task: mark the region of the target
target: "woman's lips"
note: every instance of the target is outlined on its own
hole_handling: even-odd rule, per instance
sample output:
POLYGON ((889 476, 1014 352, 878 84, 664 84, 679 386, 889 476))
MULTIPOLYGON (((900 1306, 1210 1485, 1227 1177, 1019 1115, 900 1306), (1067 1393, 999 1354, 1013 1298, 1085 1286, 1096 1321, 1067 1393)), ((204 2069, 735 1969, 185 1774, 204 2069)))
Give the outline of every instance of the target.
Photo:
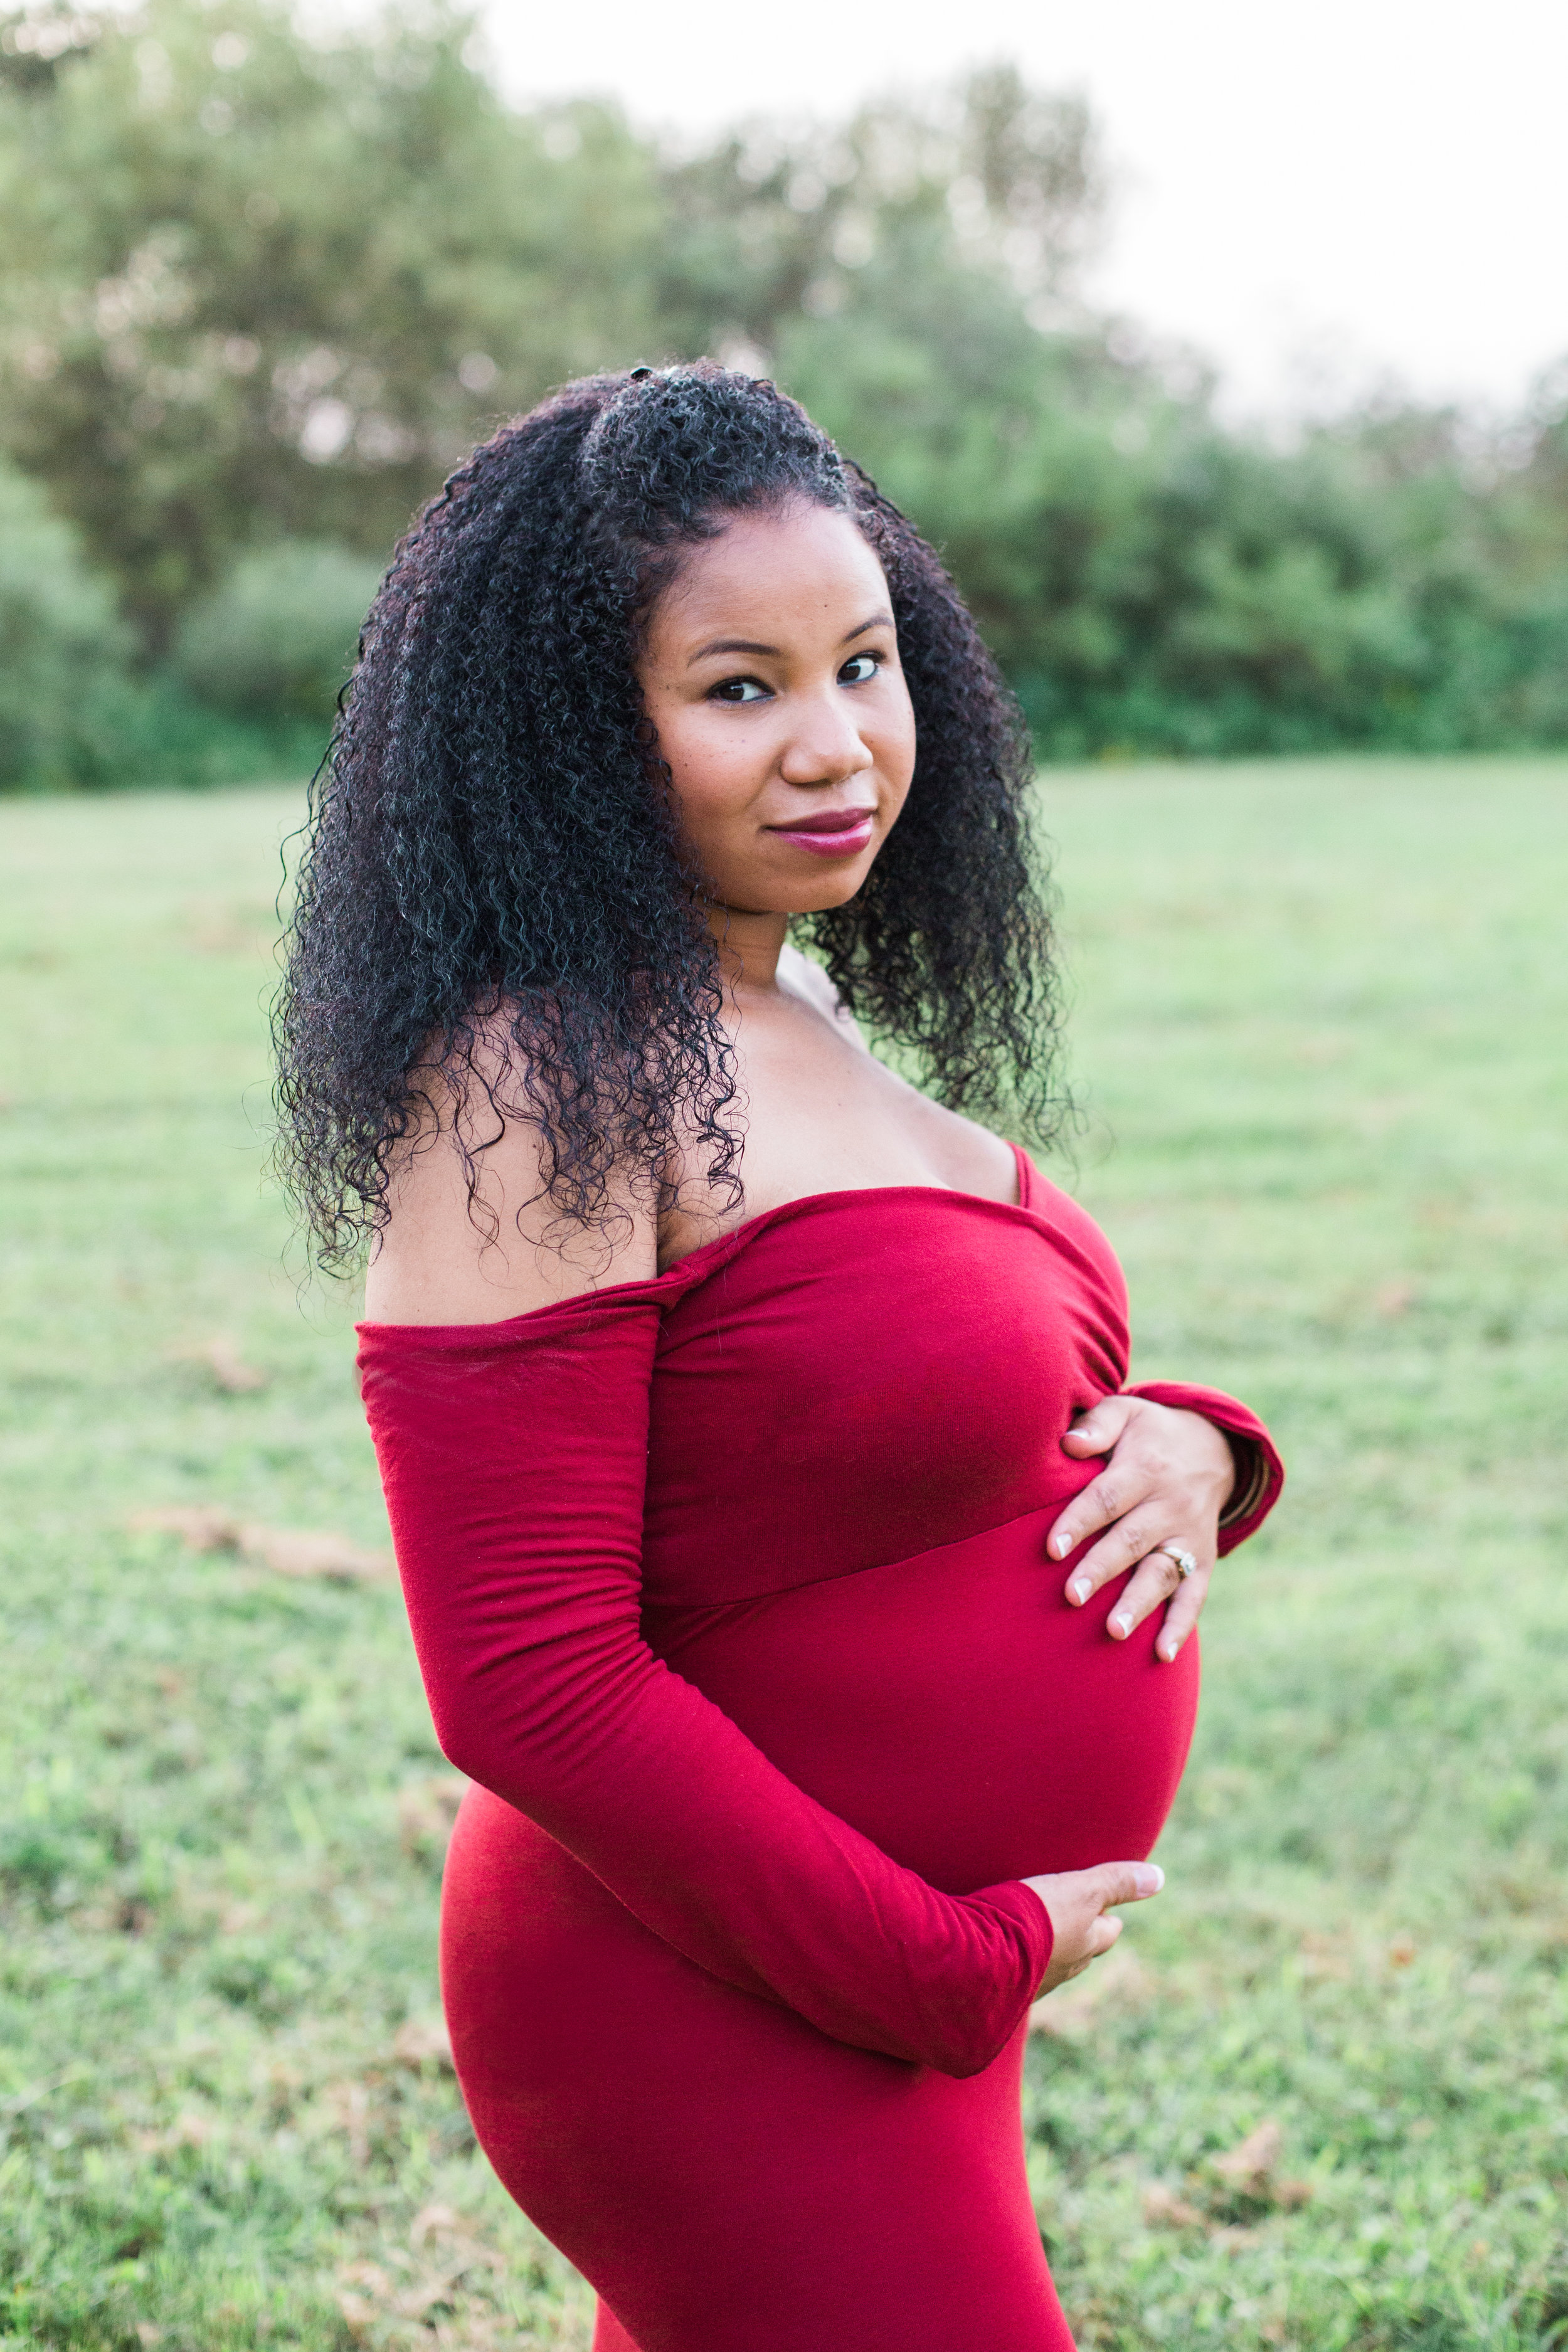
POLYGON ((770 832, 816 856, 843 857, 857 856, 870 845, 876 812, 872 809, 824 813, 791 824, 767 827, 770 832))

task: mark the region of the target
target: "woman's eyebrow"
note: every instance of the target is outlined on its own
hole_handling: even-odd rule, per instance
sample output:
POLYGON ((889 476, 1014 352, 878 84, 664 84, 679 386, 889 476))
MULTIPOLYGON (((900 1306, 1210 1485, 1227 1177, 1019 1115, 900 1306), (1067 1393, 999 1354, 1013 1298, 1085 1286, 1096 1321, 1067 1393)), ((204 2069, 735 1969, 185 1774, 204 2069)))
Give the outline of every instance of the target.
POLYGON ((689 657, 688 667, 715 654, 741 653, 777 658, 781 650, 776 646, 757 642, 731 638, 712 640, 700 647, 689 657))
MULTIPOLYGON (((721 638, 708 642, 689 656, 687 667, 690 667, 706 658, 720 654, 744 654, 765 657, 779 658, 781 648, 762 642, 731 638, 721 638)), ((892 614, 883 612, 875 614, 847 633, 840 644, 847 644, 876 626, 894 626, 892 614)))

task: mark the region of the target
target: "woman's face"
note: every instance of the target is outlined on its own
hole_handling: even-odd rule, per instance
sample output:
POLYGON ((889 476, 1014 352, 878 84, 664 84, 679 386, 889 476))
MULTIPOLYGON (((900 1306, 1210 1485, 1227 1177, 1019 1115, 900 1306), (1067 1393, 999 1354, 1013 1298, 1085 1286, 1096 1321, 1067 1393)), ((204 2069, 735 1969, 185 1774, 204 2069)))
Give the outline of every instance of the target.
POLYGON ((799 914, 842 905, 859 888, 907 798, 916 754, 914 717, 900 667, 886 580, 877 557, 848 516, 797 501, 774 513, 742 516, 694 550, 652 613, 637 672, 647 709, 673 776, 682 831, 693 858, 721 906, 740 913, 799 914))

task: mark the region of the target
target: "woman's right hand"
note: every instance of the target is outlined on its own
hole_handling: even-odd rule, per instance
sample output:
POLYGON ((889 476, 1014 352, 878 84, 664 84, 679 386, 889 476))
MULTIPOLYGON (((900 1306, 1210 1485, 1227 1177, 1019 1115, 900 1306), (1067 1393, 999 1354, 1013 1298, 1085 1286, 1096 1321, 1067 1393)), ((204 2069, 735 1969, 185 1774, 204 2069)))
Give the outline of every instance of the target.
POLYGON ((1035 1997, 1040 1998, 1086 1969, 1092 1960, 1109 1951, 1121 1933, 1122 1920, 1105 1915, 1112 1905, 1145 1899, 1160 1892, 1165 1878, 1160 1866, 1142 1862, 1105 1864, 1089 1869, 1026 1878, 1023 1881, 1042 1899, 1053 1927, 1051 1962, 1035 1997))

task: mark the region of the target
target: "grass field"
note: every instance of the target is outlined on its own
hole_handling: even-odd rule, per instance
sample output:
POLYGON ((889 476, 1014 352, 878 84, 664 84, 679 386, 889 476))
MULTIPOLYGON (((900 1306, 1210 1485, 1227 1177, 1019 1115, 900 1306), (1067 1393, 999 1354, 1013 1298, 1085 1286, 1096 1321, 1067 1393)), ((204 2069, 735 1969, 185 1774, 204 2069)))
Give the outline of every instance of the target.
MULTIPOLYGON (((1276 1524, 1221 1573, 1205 1623, 1205 1703, 1195 1757, 1162 1853, 1170 1885, 1032 2046, 1028 2118, 1043 2230, 1083 2347, 1501 2351, 1568 2339, 1568 762, 1344 763, 1060 775, 1047 780, 1075 979, 1074 1055, 1085 1117, 1072 1181, 1123 1252, 1136 1307, 1139 1367, 1233 1386, 1274 1422, 1294 1474, 1276 1524)), ((263 1189, 270 903, 293 793, 0 803, 0 1236, 6 1288, 0 1576, 6 1702, 0 1722, 0 2345, 126 2348, 585 2346, 591 2299, 489 2181, 433 2034, 437 1885, 450 1777, 434 1748, 394 1591, 282 1575, 258 1557, 128 1528, 137 1511, 184 1504, 380 1546, 385 1532, 351 1370, 351 1299, 305 1289, 281 1205, 263 1189)))

